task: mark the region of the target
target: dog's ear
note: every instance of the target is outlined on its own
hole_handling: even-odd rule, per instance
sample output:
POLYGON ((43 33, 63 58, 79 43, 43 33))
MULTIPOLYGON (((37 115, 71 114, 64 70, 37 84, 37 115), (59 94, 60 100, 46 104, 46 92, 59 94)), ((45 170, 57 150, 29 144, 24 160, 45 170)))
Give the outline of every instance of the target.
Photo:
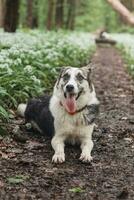
POLYGON ((94 65, 91 63, 87 64, 86 66, 82 67, 82 70, 86 72, 91 73, 94 68, 94 65))
POLYGON ((85 76, 86 78, 87 76, 87 78, 91 76, 91 73, 94 67, 93 64, 92 65, 91 63, 87 65, 81 68, 81 69, 83 72, 85 76))
POLYGON ((92 74, 92 71, 94 67, 95 66, 91 63, 89 63, 89 64, 81 68, 89 84, 89 87, 92 88, 91 80, 92 76, 91 78, 92 74))

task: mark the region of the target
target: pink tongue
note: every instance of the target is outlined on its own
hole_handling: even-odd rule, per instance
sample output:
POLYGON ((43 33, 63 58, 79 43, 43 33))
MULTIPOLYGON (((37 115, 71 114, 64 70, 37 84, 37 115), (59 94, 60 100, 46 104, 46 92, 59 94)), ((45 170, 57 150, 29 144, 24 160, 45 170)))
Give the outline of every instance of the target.
POLYGON ((75 96, 70 96, 72 97, 68 97, 65 99, 64 106, 67 111, 68 112, 72 114, 76 112, 76 103, 75 96))

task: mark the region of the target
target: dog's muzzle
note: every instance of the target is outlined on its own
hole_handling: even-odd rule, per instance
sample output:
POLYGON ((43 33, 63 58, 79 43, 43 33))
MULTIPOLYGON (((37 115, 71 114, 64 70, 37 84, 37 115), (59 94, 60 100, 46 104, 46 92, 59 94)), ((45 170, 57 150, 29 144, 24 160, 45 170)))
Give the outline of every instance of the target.
POLYGON ((75 96, 76 98, 77 94, 75 94, 75 89, 73 85, 69 84, 67 86, 66 84, 65 93, 64 91, 64 96, 65 98, 75 96))
POLYGON ((69 97, 75 96, 75 99, 78 100, 78 99, 82 93, 83 92, 82 88, 77 94, 75 91, 75 87, 73 85, 69 84, 68 84, 65 89, 64 96, 66 99, 68 95, 69 96, 71 96, 69 97))
POLYGON ((74 86, 70 84, 66 86, 66 91, 69 92, 74 92, 74 86))
POLYGON ((81 91, 77 92, 77 90, 73 84, 67 84, 65 87, 64 97, 65 97, 64 101, 62 103, 63 107, 64 106, 66 110, 69 114, 73 114, 76 113, 77 107, 77 101, 80 95, 81 95, 81 91))

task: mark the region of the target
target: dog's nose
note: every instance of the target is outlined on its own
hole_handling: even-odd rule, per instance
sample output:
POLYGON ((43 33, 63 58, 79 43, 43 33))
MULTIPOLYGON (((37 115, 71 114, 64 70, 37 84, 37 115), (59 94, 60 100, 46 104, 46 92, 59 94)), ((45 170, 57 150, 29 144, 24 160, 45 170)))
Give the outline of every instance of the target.
POLYGON ((74 86, 70 84, 66 86, 67 93, 68 92, 72 92, 74 90, 74 86))

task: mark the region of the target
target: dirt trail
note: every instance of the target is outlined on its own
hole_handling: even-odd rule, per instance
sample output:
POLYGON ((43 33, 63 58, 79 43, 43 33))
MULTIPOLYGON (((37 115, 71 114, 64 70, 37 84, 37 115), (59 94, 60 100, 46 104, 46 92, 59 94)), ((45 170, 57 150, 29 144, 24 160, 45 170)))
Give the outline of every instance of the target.
POLYGON ((93 152, 94 159, 92 164, 83 164, 78 161, 80 151, 78 147, 66 147, 66 162, 61 165, 55 165, 51 163, 51 158, 53 154, 49 140, 35 137, 29 134, 29 142, 23 144, 12 141, 1 141, 6 143, 7 147, 5 151, 14 152, 9 159, 1 159, 0 170, 0 199, 3 200, 64 200, 68 200, 72 199, 77 200, 111 200, 126 199, 130 200, 134 199, 134 82, 126 72, 125 70, 123 61, 118 51, 113 48, 98 48, 92 60, 93 64, 97 64, 94 70, 94 82, 97 94, 101 103, 100 118, 93 137, 95 145, 93 152), (20 174, 26 177, 26 180, 18 184, 12 184, 7 181, 7 178, 20 174), (37 145, 30 143, 31 140, 37 141, 37 145), (69 191, 74 188, 75 192, 69 191), (79 189, 79 194, 75 191, 79 189))

